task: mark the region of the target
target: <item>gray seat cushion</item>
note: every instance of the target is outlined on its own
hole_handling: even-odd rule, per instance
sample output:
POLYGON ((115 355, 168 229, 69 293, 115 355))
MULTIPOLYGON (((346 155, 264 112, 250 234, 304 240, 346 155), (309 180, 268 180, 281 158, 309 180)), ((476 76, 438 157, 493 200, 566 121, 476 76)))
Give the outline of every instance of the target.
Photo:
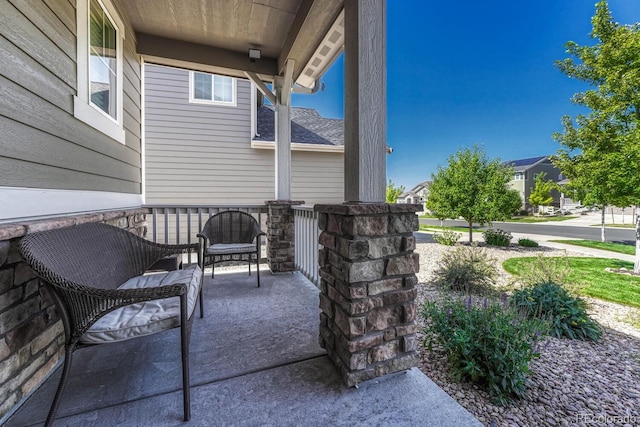
MULTIPOLYGON (((132 338, 151 334, 180 326, 180 299, 175 297, 127 305, 115 310, 100 318, 80 339, 80 343, 95 344, 123 341, 132 338)), ((201 282, 202 272, 199 266, 191 266, 186 269, 157 274, 151 274, 132 278, 119 287, 119 289, 147 288, 180 283, 188 283, 187 302, 188 316, 191 316, 195 308, 201 282)))
POLYGON ((206 254, 217 255, 236 254, 249 253, 256 252, 256 243, 235 243, 233 244, 218 244, 210 245, 206 250, 206 254))

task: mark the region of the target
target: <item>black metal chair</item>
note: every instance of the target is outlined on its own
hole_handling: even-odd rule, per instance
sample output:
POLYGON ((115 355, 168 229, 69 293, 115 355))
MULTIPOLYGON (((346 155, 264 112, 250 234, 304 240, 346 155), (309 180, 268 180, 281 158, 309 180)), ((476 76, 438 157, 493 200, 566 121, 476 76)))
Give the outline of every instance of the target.
POLYGON ((259 263, 260 263, 261 236, 266 235, 260 229, 259 224, 253 216, 247 213, 239 211, 225 211, 214 215, 206 222, 201 232, 197 235, 200 239, 204 254, 202 258, 202 270, 211 260, 212 268, 212 279, 215 272, 215 263, 227 261, 247 261, 249 266, 249 274, 251 274, 251 268, 252 258, 255 257, 258 288, 260 285, 259 263))
POLYGON ((181 343, 184 421, 190 420, 189 351, 189 338, 196 303, 199 297, 202 317, 202 277, 199 244, 165 245, 151 242, 120 228, 100 223, 89 223, 27 235, 21 240, 20 248, 25 260, 44 282, 52 296, 62 320, 65 333, 65 356, 62 376, 44 425, 50 426, 55 416, 61 396, 67 382, 74 350, 83 347, 121 341, 179 327, 181 331, 181 343), (199 265, 159 274, 143 275, 148 268, 163 257, 194 250, 198 253, 199 265))

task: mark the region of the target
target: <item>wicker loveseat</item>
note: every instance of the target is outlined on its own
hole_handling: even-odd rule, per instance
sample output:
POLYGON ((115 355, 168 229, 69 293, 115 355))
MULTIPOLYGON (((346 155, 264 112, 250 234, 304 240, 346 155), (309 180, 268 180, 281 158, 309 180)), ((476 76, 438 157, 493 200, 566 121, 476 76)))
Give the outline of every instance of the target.
POLYGON ((200 260, 199 244, 179 245, 166 245, 150 242, 127 231, 107 224, 90 223, 26 235, 21 241, 20 248, 25 260, 44 281, 54 300, 63 322, 65 334, 65 358, 62 376, 45 424, 51 425, 69 374, 73 352, 79 347, 117 342, 174 328, 181 327, 181 344, 184 415, 185 421, 190 419, 190 403, 188 354, 192 320, 198 298, 202 316, 202 271, 198 264, 180 270, 144 275, 145 271, 158 260, 172 254, 196 251, 200 260))

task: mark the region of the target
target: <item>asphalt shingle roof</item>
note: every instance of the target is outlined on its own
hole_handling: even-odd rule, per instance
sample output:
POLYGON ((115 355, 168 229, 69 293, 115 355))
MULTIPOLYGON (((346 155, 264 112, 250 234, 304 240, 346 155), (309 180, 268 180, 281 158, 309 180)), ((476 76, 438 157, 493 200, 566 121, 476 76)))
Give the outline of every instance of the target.
MULTIPOLYGON (((342 119, 332 119, 322 117, 315 109, 296 107, 291 107, 291 142, 296 143, 302 143, 326 145, 335 145, 340 146, 344 145, 344 124, 342 119)), ((273 106, 262 105, 257 108, 257 135, 253 139, 259 141, 275 141, 275 114, 273 106)))

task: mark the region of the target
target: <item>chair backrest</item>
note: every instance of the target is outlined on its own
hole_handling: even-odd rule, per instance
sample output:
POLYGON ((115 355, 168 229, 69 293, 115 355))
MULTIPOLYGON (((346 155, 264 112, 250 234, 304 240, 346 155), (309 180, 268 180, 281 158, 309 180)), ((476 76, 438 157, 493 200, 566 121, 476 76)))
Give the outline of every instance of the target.
POLYGON ((129 279, 143 274, 146 269, 161 256, 154 249, 152 244, 128 231, 102 223, 87 223, 64 228, 30 234, 23 238, 20 245, 23 256, 35 271, 52 285, 66 287, 71 284, 76 283, 98 288, 109 289, 116 288, 129 279))
POLYGON ((214 215, 206 222, 201 233, 206 236, 211 244, 224 243, 222 244, 237 243, 252 243, 257 235, 260 234, 260 228, 258 223, 254 217, 247 213, 239 211, 225 211, 214 215))

